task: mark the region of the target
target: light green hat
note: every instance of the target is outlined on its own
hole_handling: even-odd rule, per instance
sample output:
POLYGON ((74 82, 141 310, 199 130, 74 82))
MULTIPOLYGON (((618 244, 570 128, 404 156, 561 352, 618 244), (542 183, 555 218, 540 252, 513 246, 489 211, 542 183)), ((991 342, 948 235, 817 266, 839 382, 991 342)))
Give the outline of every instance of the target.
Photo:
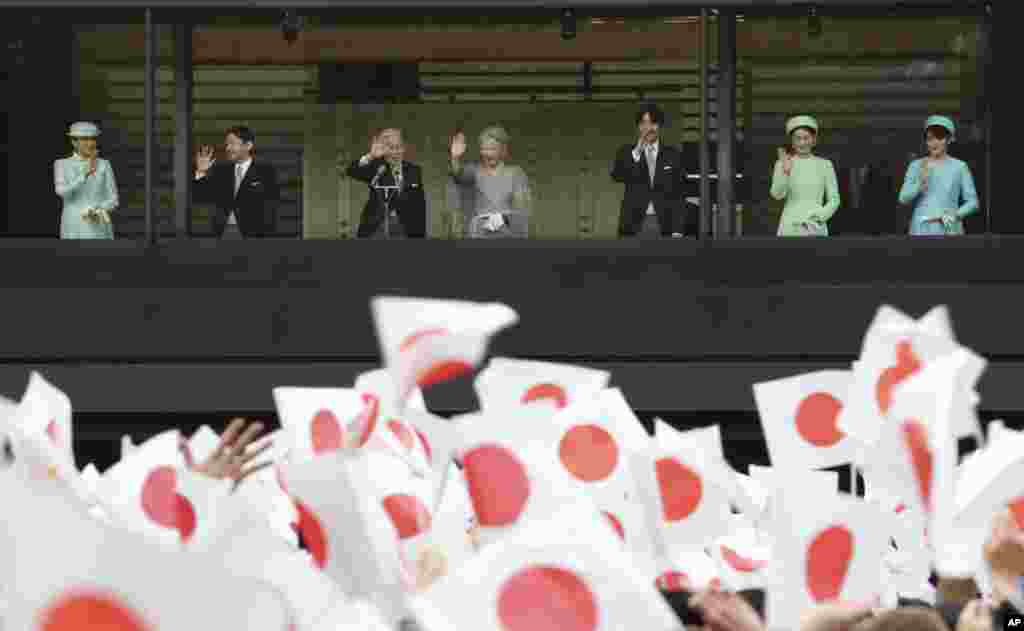
POLYGON ((95 138, 100 135, 100 131, 95 124, 88 122, 77 122, 72 124, 67 135, 73 138, 95 138))
POLYGON ((786 134, 789 135, 796 129, 802 127, 807 127, 811 129, 816 133, 819 131, 819 126, 817 121, 813 117, 805 115, 799 115, 789 119, 786 124, 786 134))
POLYGON ((937 115, 932 115, 925 120, 924 128, 926 129, 933 126, 937 126, 945 128, 950 133, 951 137, 955 135, 956 132, 954 123, 951 119, 945 116, 937 115))

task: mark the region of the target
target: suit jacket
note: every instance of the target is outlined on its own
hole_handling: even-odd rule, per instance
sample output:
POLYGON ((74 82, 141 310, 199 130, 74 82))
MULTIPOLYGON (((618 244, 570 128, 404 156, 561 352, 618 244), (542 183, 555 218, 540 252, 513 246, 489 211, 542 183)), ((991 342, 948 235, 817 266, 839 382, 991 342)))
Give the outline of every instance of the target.
POLYGON ((205 177, 193 182, 193 196, 196 201, 216 203, 216 211, 211 218, 214 233, 219 239, 223 233, 230 213, 234 210, 239 229, 245 237, 259 237, 273 234, 277 209, 280 198, 280 191, 275 168, 269 162, 261 161, 254 157, 241 183, 236 197, 234 191, 235 163, 228 160, 215 162, 205 177))
POLYGON ((619 236, 634 236, 641 229, 649 203, 653 203, 662 236, 670 236, 674 232, 686 232, 686 226, 691 225, 695 218, 688 217, 692 212, 684 202, 687 190, 690 186, 687 181, 681 149, 663 143, 659 144, 654 181, 651 185, 646 155, 641 155, 640 161, 634 161, 631 153, 636 145, 624 145, 618 150, 611 172, 612 180, 625 184, 625 194, 622 202, 619 229, 619 236))
MULTIPOLYGON (((397 213, 408 238, 424 238, 426 234, 426 201, 420 166, 404 160, 402 166, 403 185, 396 195, 392 193, 389 206, 397 213)), ((358 159, 352 162, 346 172, 348 176, 366 183, 368 187, 369 196, 362 212, 357 233, 357 238, 371 237, 384 221, 384 192, 371 187, 370 184, 376 176, 380 167, 388 165, 385 159, 380 158, 370 160, 365 166, 361 166, 358 159)), ((394 185, 394 180, 390 170, 386 170, 377 181, 382 185, 394 185)))

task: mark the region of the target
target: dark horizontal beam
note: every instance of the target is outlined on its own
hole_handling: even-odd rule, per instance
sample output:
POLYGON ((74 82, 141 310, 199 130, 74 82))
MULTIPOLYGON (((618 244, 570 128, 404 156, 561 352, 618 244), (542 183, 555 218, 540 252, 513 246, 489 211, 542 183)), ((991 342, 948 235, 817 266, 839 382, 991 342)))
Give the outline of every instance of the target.
MULTIPOLYGON (((456 8, 483 12, 479 0, 215 0, 211 2, 207 0, 7 0, 5 6, 20 8, 80 8, 85 6, 103 8, 203 8, 209 11, 240 8, 253 9, 307 8, 312 9, 375 9, 392 8, 415 9, 456 8)), ((986 3, 981 0, 947 0, 941 3, 934 0, 817 0, 811 2, 806 0, 714 0, 716 7, 754 7, 760 9, 767 7, 792 8, 813 4, 827 10, 833 8, 894 7, 899 6, 911 8, 953 7, 964 8, 981 6, 986 3)), ((520 9, 557 11, 565 8, 582 9, 602 9, 624 7, 666 8, 695 10, 708 5, 708 0, 488 0, 486 7, 490 9, 520 9)))
MULTIPOLYGON (((263 362, 241 363, 209 363, 199 364, 63 364, 0 365, 0 393, 10 398, 20 397, 31 370, 38 370, 70 396, 76 411, 122 413, 234 413, 247 410, 274 410, 271 389, 277 386, 350 387, 359 373, 379 368, 376 362, 330 362, 302 364, 263 362)), ((817 370, 849 368, 849 363, 786 362, 590 363, 579 362, 584 366, 611 372, 613 385, 621 388, 632 406, 640 410, 670 410, 678 412, 756 411, 750 385, 754 383, 817 370)), ((1019 385, 1024 379, 1024 362, 991 364, 979 387, 984 408, 1024 412, 1024 400, 1019 395, 1019 385)), ((467 411, 479 407, 468 380, 436 387, 426 392, 430 408, 449 411, 467 411)))

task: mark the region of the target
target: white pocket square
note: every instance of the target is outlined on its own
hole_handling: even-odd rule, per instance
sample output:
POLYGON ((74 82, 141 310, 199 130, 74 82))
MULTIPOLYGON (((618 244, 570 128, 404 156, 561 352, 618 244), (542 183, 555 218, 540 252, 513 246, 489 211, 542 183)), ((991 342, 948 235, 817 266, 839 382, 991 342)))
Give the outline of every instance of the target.
POLYGON ((671 165, 666 165, 664 168, 664 170, 671 170, 671 165))
POLYGON ((418 184, 414 183, 410 185, 410 187, 415 188, 419 186, 418 184))

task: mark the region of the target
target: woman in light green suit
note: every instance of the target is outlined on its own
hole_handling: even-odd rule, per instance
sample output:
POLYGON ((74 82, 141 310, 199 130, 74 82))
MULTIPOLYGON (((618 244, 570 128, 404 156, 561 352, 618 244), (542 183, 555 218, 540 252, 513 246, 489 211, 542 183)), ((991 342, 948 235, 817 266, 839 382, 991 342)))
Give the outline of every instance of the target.
POLYGON ((80 121, 72 125, 68 133, 75 150, 71 157, 54 161, 54 175, 55 193, 64 200, 60 229, 61 239, 114 239, 114 233, 110 215, 119 205, 118 192, 112 167, 109 161, 98 158, 96 138, 101 133, 95 124, 80 121))
POLYGON ((797 116, 787 120, 786 130, 790 145, 779 149, 779 157, 775 164, 771 185, 770 194, 776 200, 786 200, 778 230, 778 236, 828 236, 827 223, 839 207, 840 201, 836 172, 830 160, 813 155, 813 149, 816 144, 819 128, 817 121, 811 116, 797 116))

